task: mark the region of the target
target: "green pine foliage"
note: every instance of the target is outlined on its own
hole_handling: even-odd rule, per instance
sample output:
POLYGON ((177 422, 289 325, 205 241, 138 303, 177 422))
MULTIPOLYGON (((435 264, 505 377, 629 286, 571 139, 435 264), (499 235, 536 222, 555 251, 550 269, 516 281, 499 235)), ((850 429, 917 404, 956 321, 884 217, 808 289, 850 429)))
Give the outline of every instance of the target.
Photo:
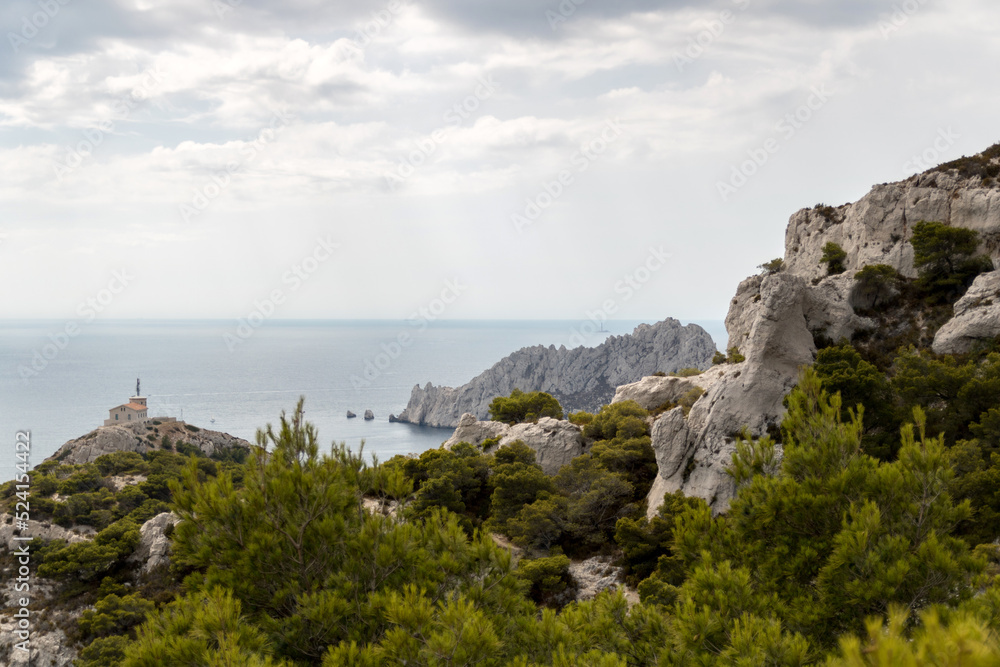
POLYGON ((914 250, 914 265, 919 274, 918 285, 932 298, 953 300, 965 290, 979 273, 992 270, 992 263, 987 256, 976 256, 980 243, 979 234, 974 230, 950 226, 942 222, 920 221, 914 225, 912 243, 914 250))
POLYGON ((823 252, 819 263, 827 264, 827 275, 836 275, 846 272, 846 266, 847 252, 837 243, 830 241, 823 246, 823 252))
POLYGON ((549 394, 542 392, 535 392, 525 393, 518 389, 514 389, 509 397, 495 397, 489 406, 490 420, 512 424, 530 422, 536 422, 539 418, 548 417, 559 419, 563 418, 563 410, 558 401, 549 394))

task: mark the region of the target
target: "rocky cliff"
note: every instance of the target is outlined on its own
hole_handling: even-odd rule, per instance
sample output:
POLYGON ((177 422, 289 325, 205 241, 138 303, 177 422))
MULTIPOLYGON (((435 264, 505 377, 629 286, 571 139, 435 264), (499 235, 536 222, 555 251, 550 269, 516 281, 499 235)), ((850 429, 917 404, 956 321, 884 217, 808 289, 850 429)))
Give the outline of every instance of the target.
POLYGON ((495 397, 508 395, 516 388, 526 391, 545 391, 556 397, 565 409, 593 411, 610 402, 618 386, 660 371, 667 373, 690 367, 703 368, 709 365, 716 347, 709 334, 697 325, 682 326, 677 320, 668 319, 653 325, 639 325, 631 335, 614 336, 595 348, 581 347, 572 349, 538 346, 524 348, 508 356, 467 384, 457 388, 436 387, 429 383, 424 387, 416 386, 413 390, 408 405, 397 421, 437 427, 457 427, 463 414, 469 413, 480 419, 487 418, 489 404, 495 397))
POLYGON ((118 451, 144 453, 161 447, 165 436, 173 447, 182 442, 193 445, 209 456, 233 447, 250 448, 249 442, 222 432, 206 430, 180 422, 162 422, 152 420, 124 425, 102 426, 84 436, 67 442, 49 458, 68 464, 83 464, 92 462, 102 455, 118 451))
MULTIPOLYGON (((744 279, 731 301, 726 322, 730 348, 737 347, 746 360, 721 365, 694 379, 650 378, 618 390, 616 400, 678 394, 696 385, 707 390, 686 415, 681 407, 661 415, 653 425, 652 440, 660 472, 648 498, 651 516, 661 504, 664 493, 678 490, 706 499, 715 511, 725 511, 736 490, 726 472, 738 434, 745 426, 755 437, 776 431, 783 415, 783 398, 794 385, 800 368, 814 362, 817 340, 851 339, 859 333, 874 338, 889 335, 875 319, 857 314, 855 308, 867 314, 853 274, 867 265, 888 264, 907 277, 915 277, 912 229, 918 221, 938 221, 979 231, 982 253, 990 255, 996 268, 1000 254, 1000 189, 993 179, 999 163, 992 148, 988 154, 966 159, 900 182, 876 186, 860 201, 835 208, 821 205, 792 215, 785 236, 784 268, 778 272, 744 279), (829 276, 820 260, 827 242, 838 243, 847 253, 845 273, 829 276)), ((975 343, 1000 337, 1000 270, 981 275, 966 295, 954 306, 954 317, 937 331, 919 332, 933 337, 936 352, 967 352, 975 343)), ((929 323, 916 325, 928 330, 929 323)))

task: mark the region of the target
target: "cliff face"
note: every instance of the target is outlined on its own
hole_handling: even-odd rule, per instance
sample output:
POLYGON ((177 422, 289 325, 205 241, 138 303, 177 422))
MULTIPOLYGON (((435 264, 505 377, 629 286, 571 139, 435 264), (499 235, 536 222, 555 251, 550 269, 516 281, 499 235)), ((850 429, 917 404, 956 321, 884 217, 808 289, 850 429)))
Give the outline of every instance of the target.
POLYGON ((556 397, 565 409, 593 411, 610 402, 617 386, 634 381, 658 371, 667 373, 689 367, 706 368, 717 348, 708 333, 696 325, 682 326, 677 320, 668 319, 654 325, 639 325, 631 335, 611 337, 601 345, 593 348, 580 347, 572 349, 538 346, 525 348, 505 358, 467 384, 457 388, 426 386, 413 388, 408 405, 397 420, 421 425, 456 428, 463 414, 469 413, 480 419, 487 418, 489 404, 495 397, 508 395, 516 388, 526 391, 545 391, 556 397))
MULTIPOLYGON (((827 207, 799 211, 791 217, 786 233, 785 268, 777 274, 752 276, 741 283, 730 305, 726 323, 730 348, 737 347, 746 358, 742 363, 722 365, 687 381, 707 389, 685 418, 681 407, 665 413, 653 424, 652 441, 660 471, 648 498, 651 517, 662 503, 664 493, 676 491, 706 499, 715 511, 725 511, 736 490, 726 471, 735 450, 736 436, 744 426, 757 438, 777 429, 784 414, 783 398, 796 383, 799 369, 814 362, 817 337, 836 341, 866 330, 879 337, 876 321, 856 314, 853 306, 859 302, 853 275, 866 265, 887 264, 909 277, 915 277, 912 227, 922 220, 942 222, 979 231, 982 249, 1000 266, 1000 189, 989 179, 961 176, 956 170, 922 174, 900 183, 879 185, 858 202, 835 208, 827 207), (846 272, 826 277, 826 265, 820 263, 824 244, 832 241, 847 251, 846 272)), ((1000 270, 980 276, 964 298, 955 305, 955 317, 937 332, 933 348, 939 352, 966 352, 975 342, 1000 337, 1000 270)), ((637 386, 619 389, 620 398, 650 390, 637 386)))

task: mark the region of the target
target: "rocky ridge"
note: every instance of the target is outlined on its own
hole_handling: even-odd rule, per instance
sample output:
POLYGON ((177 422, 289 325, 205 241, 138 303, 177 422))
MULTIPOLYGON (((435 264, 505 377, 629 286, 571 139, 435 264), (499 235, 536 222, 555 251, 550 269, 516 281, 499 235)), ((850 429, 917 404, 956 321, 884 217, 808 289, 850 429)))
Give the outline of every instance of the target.
MULTIPOLYGON (((776 432, 784 412, 783 398, 795 384, 800 368, 815 361, 816 339, 837 340, 867 331, 878 337, 877 322, 854 312, 860 304, 854 274, 866 265, 888 264, 907 277, 916 277, 912 239, 913 225, 925 219, 976 230, 982 239, 981 251, 990 255, 996 268, 1000 254, 1000 189, 990 180, 946 170, 917 175, 903 182, 876 186, 858 202, 836 208, 821 206, 795 213, 788 223, 783 271, 749 277, 739 285, 727 315, 728 348, 738 348, 745 361, 718 366, 696 378, 647 378, 616 391, 617 398, 646 397, 646 404, 700 385, 705 391, 686 415, 679 406, 658 417, 652 428, 652 442, 660 471, 648 498, 649 515, 655 514, 666 492, 679 491, 706 499, 716 512, 726 511, 736 489, 726 473, 740 431, 745 428, 756 437, 776 432), (828 277, 820 259, 826 242, 838 243, 847 253, 845 273, 828 277)), ((975 343, 1000 337, 1000 270, 981 275, 963 299, 954 306, 954 317, 937 332, 933 345, 936 352, 967 352, 975 343)))
POLYGON ((659 371, 667 373, 690 367, 703 368, 709 365, 716 348, 709 334, 697 325, 682 326, 676 319, 668 319, 653 325, 639 325, 631 335, 614 336, 595 348, 579 347, 573 349, 539 346, 524 348, 508 356, 462 387, 414 386, 407 407, 395 420, 426 426, 456 428, 463 414, 469 413, 480 419, 487 418, 489 404, 495 397, 509 395, 514 388, 524 391, 544 391, 556 397, 565 409, 593 411, 612 400, 616 387, 659 371))
POLYGON ((125 425, 103 426, 81 437, 68 441, 49 458, 68 464, 83 464, 92 462, 102 455, 117 452, 136 452, 140 454, 160 448, 164 435, 175 445, 182 441, 197 447, 208 456, 236 447, 249 449, 252 445, 245 440, 225 433, 198 428, 181 422, 159 422, 150 420, 125 425))

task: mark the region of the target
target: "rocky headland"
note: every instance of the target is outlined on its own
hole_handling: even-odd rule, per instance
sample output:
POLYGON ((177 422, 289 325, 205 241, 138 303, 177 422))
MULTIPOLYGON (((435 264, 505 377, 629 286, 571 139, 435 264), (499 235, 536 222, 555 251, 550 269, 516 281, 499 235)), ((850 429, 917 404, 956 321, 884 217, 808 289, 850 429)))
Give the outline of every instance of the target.
POLYGON ((456 388, 427 385, 414 387, 406 409, 395 420, 419 425, 454 428, 458 426, 463 414, 469 413, 480 419, 487 419, 490 402, 496 397, 508 395, 516 388, 526 392, 543 391, 555 396, 566 410, 593 411, 610 402, 618 386, 658 372, 670 373, 686 368, 707 368, 717 348, 709 334, 697 325, 683 325, 675 319, 667 319, 654 325, 639 325, 631 335, 613 336, 597 347, 578 347, 573 349, 539 346, 524 348, 508 356, 466 384, 456 388))

